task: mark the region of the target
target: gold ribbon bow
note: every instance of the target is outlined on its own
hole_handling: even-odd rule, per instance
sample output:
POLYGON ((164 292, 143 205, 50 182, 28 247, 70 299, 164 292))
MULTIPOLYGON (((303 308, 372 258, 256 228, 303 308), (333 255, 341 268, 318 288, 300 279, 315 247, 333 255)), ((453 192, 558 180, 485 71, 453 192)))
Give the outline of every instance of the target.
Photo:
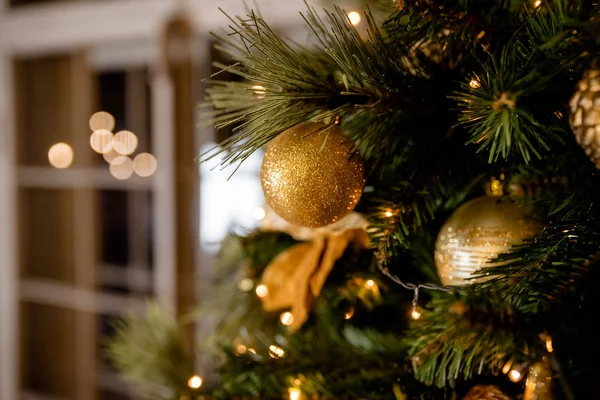
POLYGON ((309 240, 290 247, 274 258, 266 268, 262 276, 261 283, 267 287, 267 295, 261 298, 263 309, 269 312, 289 308, 293 316, 293 321, 289 327, 292 332, 299 329, 308 318, 313 299, 318 296, 334 264, 342 255, 350 243, 367 248, 369 244, 366 232, 366 221, 359 213, 352 213, 337 223, 327 227, 314 229, 294 226, 282 220, 272 212, 268 211, 261 229, 266 230, 275 230, 285 232, 299 240, 309 240))

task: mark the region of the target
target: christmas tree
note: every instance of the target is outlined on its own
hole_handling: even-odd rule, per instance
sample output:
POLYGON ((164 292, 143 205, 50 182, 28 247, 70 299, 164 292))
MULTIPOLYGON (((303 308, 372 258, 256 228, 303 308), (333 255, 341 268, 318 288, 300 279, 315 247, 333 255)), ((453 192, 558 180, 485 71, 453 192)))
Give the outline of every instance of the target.
POLYGON ((304 48, 279 36, 255 13, 231 20, 230 31, 218 36, 219 45, 235 62, 218 67, 244 79, 224 82, 216 72, 206 95, 216 128, 232 128, 234 134, 213 152, 201 156, 201 161, 220 159, 223 165, 238 165, 257 150, 266 148, 260 178, 269 208, 263 225, 253 233, 227 238, 209 297, 192 318, 212 322, 217 328, 212 338, 200 338, 196 351, 185 350, 182 330, 187 320, 175 320, 153 305, 146 315, 126 317, 118 326, 118 335, 108 345, 109 355, 126 376, 157 398, 172 399, 572 399, 600 399, 595 379, 600 348, 595 329, 600 296, 597 255, 600 245, 600 66, 600 3, 589 0, 390 0, 381 3, 382 20, 367 9, 363 16, 369 28, 357 29, 346 12, 336 7, 320 13, 309 6, 301 15, 312 33, 313 45, 304 48))

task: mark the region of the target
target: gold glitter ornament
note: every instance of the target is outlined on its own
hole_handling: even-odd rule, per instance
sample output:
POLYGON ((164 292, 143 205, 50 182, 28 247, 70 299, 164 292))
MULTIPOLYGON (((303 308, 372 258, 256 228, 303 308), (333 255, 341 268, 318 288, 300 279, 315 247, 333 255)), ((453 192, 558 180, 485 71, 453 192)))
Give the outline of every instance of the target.
POLYGON ((530 367, 525 386, 525 390, 523 400, 553 400, 552 391, 552 371, 550 367, 549 362, 545 357, 543 360, 534 364, 530 367))
POLYGON ((493 385, 477 385, 472 387, 462 400, 510 400, 510 398, 503 393, 497 386, 493 385))
POLYGON ((441 281, 444 285, 459 286, 482 282, 490 278, 484 277, 470 279, 474 275, 478 275, 482 269, 499 264, 488 262, 500 254, 508 252, 512 246, 534 236, 541 231, 541 224, 529 217, 526 210, 510 200, 497 196, 485 196, 470 201, 458 208, 443 226, 437 238, 435 250, 435 262, 441 281))
POLYGON ((570 124, 577 141, 597 167, 600 168, 600 69, 594 69, 586 72, 583 78, 578 84, 578 89, 570 100, 571 115, 570 113, 570 124))
POLYGON ((261 182, 266 201, 279 216, 291 223, 308 227, 322 227, 336 222, 351 212, 359 201, 365 183, 364 168, 361 158, 353 149, 353 144, 337 125, 329 127, 321 123, 305 123, 286 130, 273 140, 265 153, 260 173, 261 182))

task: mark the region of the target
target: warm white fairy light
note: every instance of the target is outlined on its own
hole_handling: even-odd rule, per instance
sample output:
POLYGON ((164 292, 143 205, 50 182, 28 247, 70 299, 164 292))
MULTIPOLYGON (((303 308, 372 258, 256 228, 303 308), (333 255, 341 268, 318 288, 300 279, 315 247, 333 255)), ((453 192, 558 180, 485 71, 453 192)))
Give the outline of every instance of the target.
POLYGON ((256 287, 256 293, 259 298, 263 298, 267 296, 268 292, 268 291, 267 287, 263 284, 260 285, 256 287))
POLYGON ((361 17, 359 13, 355 11, 351 11, 353 12, 348 13, 348 17, 351 23, 351 24, 355 26, 359 24, 361 20, 361 17))
POLYGON ((418 286, 414 289, 414 293, 412 303, 411 317, 415 320, 419 319, 421 316, 421 312, 420 308, 418 304, 419 296, 419 288, 418 286))
POLYGON ((521 372, 516 369, 514 369, 510 371, 508 375, 510 380, 515 383, 520 381, 522 377, 522 376, 521 372))
POLYGON ((157 168, 158 164, 156 158, 152 154, 148 153, 140 153, 134 158, 133 163, 133 169, 136 173, 138 175, 142 177, 148 177, 154 174, 157 168))
POLYGON ((533 4, 534 8, 539 8, 541 6, 542 2, 541 0, 535 0, 533 4))
POLYGON ((393 215, 393 212, 390 210, 386 210, 388 211, 385 211, 384 215, 389 218, 390 217, 394 216, 393 215))
POLYGON ((281 358, 285 356, 285 351, 280 347, 276 345, 270 345, 269 348, 269 356, 272 358, 281 358))
POLYGON ((196 375, 193 375, 188 381, 188 386, 192 389, 199 389, 201 386, 203 382, 202 378, 200 376, 196 375))
POLYGON ((109 130, 105 129, 100 129, 95 131, 94 131, 90 137, 90 145, 92 149, 96 152, 100 154, 104 154, 109 153, 113 149, 114 135, 109 130))
POLYGON ((121 180, 125 180, 130 178, 133 173, 133 162, 130 157, 124 156, 116 156, 111 162, 109 168, 111 175, 117 179, 121 180))
POLYGON ((236 349, 237 354, 242 355, 246 353, 247 351, 247 349, 245 345, 241 344, 237 346, 236 349))
POLYGON ((136 135, 132 132, 125 130, 118 132, 114 135, 114 142, 113 147, 116 152, 122 155, 129 155, 133 153, 136 149, 138 144, 138 139, 136 135))
POLYGON ((241 280, 238 283, 238 289, 243 292, 248 292, 253 289, 254 284, 251 278, 246 278, 241 280))
POLYGON ((48 154, 48 160, 52 166, 58 169, 63 169, 67 168, 72 164, 74 156, 71 146, 65 143, 57 143, 50 147, 48 154))
POLYGON ((290 326, 293 322, 294 321, 294 317, 292 313, 290 312, 285 312, 280 315, 280 320, 282 324, 286 326, 290 326))
POLYGON ((355 311, 354 308, 350 308, 345 312, 344 317, 344 319, 348 320, 352 318, 354 314, 355 311))
POLYGON ((93 114, 89 121, 89 126, 92 132, 99 130, 105 130, 112 131, 115 126, 115 120, 113 116, 107 112, 101 111, 93 114))
POLYGON ((264 208, 260 207, 256 207, 253 212, 253 217, 257 220, 261 220, 265 218, 266 214, 266 212, 264 208))
POLYGON ((263 99, 266 92, 266 88, 260 85, 253 85, 252 88, 257 97, 263 99))
POLYGON ((552 339, 548 334, 545 341, 546 349, 549 353, 553 352, 553 344, 552 339))
POLYGON ((102 154, 103 157, 105 161, 109 164, 117 157, 121 155, 115 151, 113 150, 115 149, 111 149, 109 152, 102 154))
POLYGON ((366 281, 366 286, 367 288, 371 289, 375 286, 375 282, 372 280, 370 279, 366 281))
POLYGON ((477 79, 471 79, 469 83, 469 86, 474 89, 478 88, 482 85, 481 84, 477 79))
POLYGON ((512 365, 512 362, 509 360, 510 361, 506 362, 502 369, 502 373, 504 374, 508 374, 512 365))
POLYGON ((411 315, 412 319, 417 320, 421 317, 421 313, 420 308, 421 307, 415 306, 412 307, 411 315))
POLYGON ((300 389, 296 388, 289 388, 288 390, 289 396, 289 400, 299 400, 301 396, 301 392, 300 389))

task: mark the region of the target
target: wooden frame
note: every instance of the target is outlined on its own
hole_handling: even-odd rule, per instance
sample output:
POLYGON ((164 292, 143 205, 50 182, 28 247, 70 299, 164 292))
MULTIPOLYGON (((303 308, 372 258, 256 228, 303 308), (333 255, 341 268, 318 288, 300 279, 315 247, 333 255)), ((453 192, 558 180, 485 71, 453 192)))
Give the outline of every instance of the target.
MULTIPOLYGON (((174 151, 174 92, 168 74, 157 69, 151 73, 151 121, 155 154, 161 165, 153 179, 132 179, 125 183, 113 179, 98 168, 73 168, 57 176, 46 168, 16 165, 14 144, 15 120, 12 64, 14 57, 58 53, 87 49, 87 62, 91 67, 103 68, 143 64, 155 66, 160 57, 161 29, 175 11, 186 5, 195 26, 200 52, 193 56, 200 61, 207 57, 209 42, 208 31, 226 27, 229 22, 216 7, 220 7, 232 15, 244 14, 243 2, 239 0, 216 0, 211 4, 198 0, 140 0, 61 2, 10 8, 7 0, 0 0, 0 399, 36 398, 35 394, 20 392, 18 312, 19 301, 31 301, 62 306, 70 302, 75 303, 71 308, 89 312, 116 313, 120 308, 141 309, 142 301, 129 300, 124 304, 122 298, 79 287, 65 287, 49 282, 19 279, 16 226, 16 192, 18 186, 44 188, 122 188, 146 190, 150 188, 154 194, 152 217, 155 228, 153 234, 155 267, 152 278, 157 299, 167 309, 176 310, 177 284, 174 266, 176 258, 175 191, 173 177, 175 166, 174 151)), ((259 10, 266 19, 286 28, 302 23, 297 12, 305 7, 302 0, 261 0, 259 10)), ((85 252, 78 252, 79 262, 89 262, 85 252)), ((85 191, 77 201, 84 205, 89 199, 85 191)), ((89 328, 83 325, 78 328, 84 336, 89 328)))

